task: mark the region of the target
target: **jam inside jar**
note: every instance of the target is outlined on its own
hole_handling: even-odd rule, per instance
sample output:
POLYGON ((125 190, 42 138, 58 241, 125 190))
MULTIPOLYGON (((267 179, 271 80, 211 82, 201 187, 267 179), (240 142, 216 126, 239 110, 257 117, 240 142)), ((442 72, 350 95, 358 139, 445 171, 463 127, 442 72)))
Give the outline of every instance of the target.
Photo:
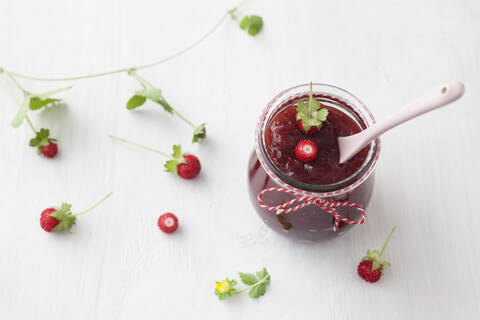
MULTIPOLYGON (((250 197, 258 215, 269 227, 285 236, 305 241, 325 240, 337 237, 362 220, 362 214, 358 209, 351 206, 343 205, 336 208, 337 214, 352 222, 344 222, 320 205, 313 203, 289 212, 278 212, 272 208, 303 196, 313 197, 328 204, 345 203, 356 204, 366 209, 373 191, 374 181, 374 171, 380 148, 380 140, 374 140, 346 163, 340 165, 337 137, 355 134, 374 124, 374 118, 359 99, 341 88, 323 84, 312 84, 313 96, 325 108, 329 111, 327 119, 316 133, 306 134, 298 128, 296 117, 296 105, 298 101, 307 101, 309 97, 309 85, 301 85, 285 90, 270 101, 263 111, 257 124, 255 149, 250 158, 248 166, 248 177, 250 197), (313 161, 307 162, 300 161, 295 155, 295 147, 303 139, 313 140, 318 150, 318 155, 313 161), (258 200, 260 192, 263 206, 269 206, 269 211, 261 206, 258 200), (277 188, 263 193, 264 189, 277 188)), ((293 203, 285 209, 294 207, 305 202, 306 200, 293 203)))

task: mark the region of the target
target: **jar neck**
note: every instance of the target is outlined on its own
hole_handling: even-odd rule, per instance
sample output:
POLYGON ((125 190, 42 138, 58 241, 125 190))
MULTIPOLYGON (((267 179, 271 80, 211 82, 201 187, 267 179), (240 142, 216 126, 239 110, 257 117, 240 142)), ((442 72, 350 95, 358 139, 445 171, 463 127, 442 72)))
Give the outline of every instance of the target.
MULTIPOLYGON (((371 142, 368 148, 368 153, 363 163, 358 170, 348 177, 340 181, 330 184, 316 185, 304 183, 286 175, 282 172, 273 164, 267 151, 265 140, 265 133, 271 121, 280 112, 296 101, 302 100, 308 98, 309 94, 309 85, 305 84, 288 89, 284 91, 272 99, 262 113, 257 125, 256 140, 256 153, 262 165, 269 176, 275 181, 282 186, 299 192, 314 193, 320 196, 330 196, 345 193, 361 184, 372 172, 376 163, 380 148, 380 142, 378 139, 371 142)), ((348 92, 340 88, 322 84, 313 84, 313 94, 323 105, 340 110, 349 117, 363 130, 374 124, 375 120, 368 110, 360 100, 348 92)))

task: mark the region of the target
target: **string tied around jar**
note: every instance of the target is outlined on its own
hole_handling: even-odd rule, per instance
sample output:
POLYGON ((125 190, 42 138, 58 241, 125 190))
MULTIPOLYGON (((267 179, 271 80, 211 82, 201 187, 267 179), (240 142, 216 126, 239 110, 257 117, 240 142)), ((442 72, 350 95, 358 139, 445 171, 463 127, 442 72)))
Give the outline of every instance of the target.
POLYGON ((366 220, 366 214, 363 208, 358 204, 350 202, 330 202, 322 198, 314 196, 311 196, 300 193, 285 188, 273 187, 265 189, 258 194, 257 199, 259 206, 268 211, 275 211, 277 215, 291 213, 307 206, 313 205, 317 206, 334 217, 334 226, 333 230, 337 231, 339 227, 339 223, 342 222, 355 225, 363 224, 366 220), (277 206, 267 206, 262 200, 262 196, 266 193, 275 191, 287 193, 292 195, 296 198, 277 206), (354 207, 361 215, 361 219, 358 221, 354 221, 339 214, 337 208, 340 207, 354 207))

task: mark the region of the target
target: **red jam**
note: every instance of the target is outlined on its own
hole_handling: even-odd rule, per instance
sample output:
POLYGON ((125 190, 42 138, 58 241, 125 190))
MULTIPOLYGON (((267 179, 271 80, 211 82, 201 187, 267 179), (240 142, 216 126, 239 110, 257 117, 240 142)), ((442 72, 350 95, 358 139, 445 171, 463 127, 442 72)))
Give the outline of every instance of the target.
POLYGON ((296 102, 307 97, 299 97, 288 103, 286 107, 275 115, 266 128, 265 139, 266 149, 271 161, 283 174, 293 179, 307 184, 318 185, 330 184, 344 180, 359 170, 368 155, 368 147, 364 148, 345 164, 339 164, 339 153, 337 137, 352 135, 361 131, 360 126, 350 117, 336 108, 324 106, 329 111, 327 119, 319 130, 312 135, 307 135, 297 127, 296 112, 296 102), (308 138, 314 142, 318 150, 318 156, 312 162, 304 162, 298 159, 295 154, 295 149, 298 143, 308 138))

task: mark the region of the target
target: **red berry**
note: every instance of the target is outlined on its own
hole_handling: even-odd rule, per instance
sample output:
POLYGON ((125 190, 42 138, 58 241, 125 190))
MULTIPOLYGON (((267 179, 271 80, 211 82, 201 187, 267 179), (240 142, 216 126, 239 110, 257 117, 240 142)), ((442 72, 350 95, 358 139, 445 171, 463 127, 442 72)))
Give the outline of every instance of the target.
POLYGON ((296 147, 295 152, 297 158, 302 161, 307 162, 314 160, 317 156, 317 148, 314 142, 310 140, 303 140, 298 143, 296 147))
POLYGON ((41 213, 40 224, 42 228, 43 229, 48 232, 52 232, 53 229, 58 225, 60 221, 55 218, 50 216, 53 213, 57 211, 55 208, 50 208, 46 209, 41 213))
POLYGON ((172 213, 168 212, 161 215, 158 220, 158 226, 163 232, 168 233, 172 233, 176 231, 178 227, 178 220, 176 216, 172 213))
POLYGON ((194 179, 199 173, 201 169, 201 165, 199 160, 196 156, 189 154, 187 154, 183 156, 186 162, 187 163, 182 163, 177 166, 177 172, 180 177, 184 179, 194 179))
POLYGON ((372 283, 376 282, 381 278, 382 274, 380 268, 375 270, 372 270, 372 266, 373 262, 371 261, 366 260, 360 262, 357 269, 358 275, 366 281, 372 283))
MULTIPOLYGON (((312 126, 308 131, 306 134, 311 135, 315 134, 319 130, 317 126, 312 126)), ((305 131, 303 127, 303 124, 301 119, 300 119, 298 120, 297 121, 297 126, 302 132, 306 132, 305 131)))
POLYGON ((47 146, 42 146, 40 147, 42 155, 47 158, 54 158, 58 151, 58 147, 56 143, 50 142, 49 143, 47 146))

